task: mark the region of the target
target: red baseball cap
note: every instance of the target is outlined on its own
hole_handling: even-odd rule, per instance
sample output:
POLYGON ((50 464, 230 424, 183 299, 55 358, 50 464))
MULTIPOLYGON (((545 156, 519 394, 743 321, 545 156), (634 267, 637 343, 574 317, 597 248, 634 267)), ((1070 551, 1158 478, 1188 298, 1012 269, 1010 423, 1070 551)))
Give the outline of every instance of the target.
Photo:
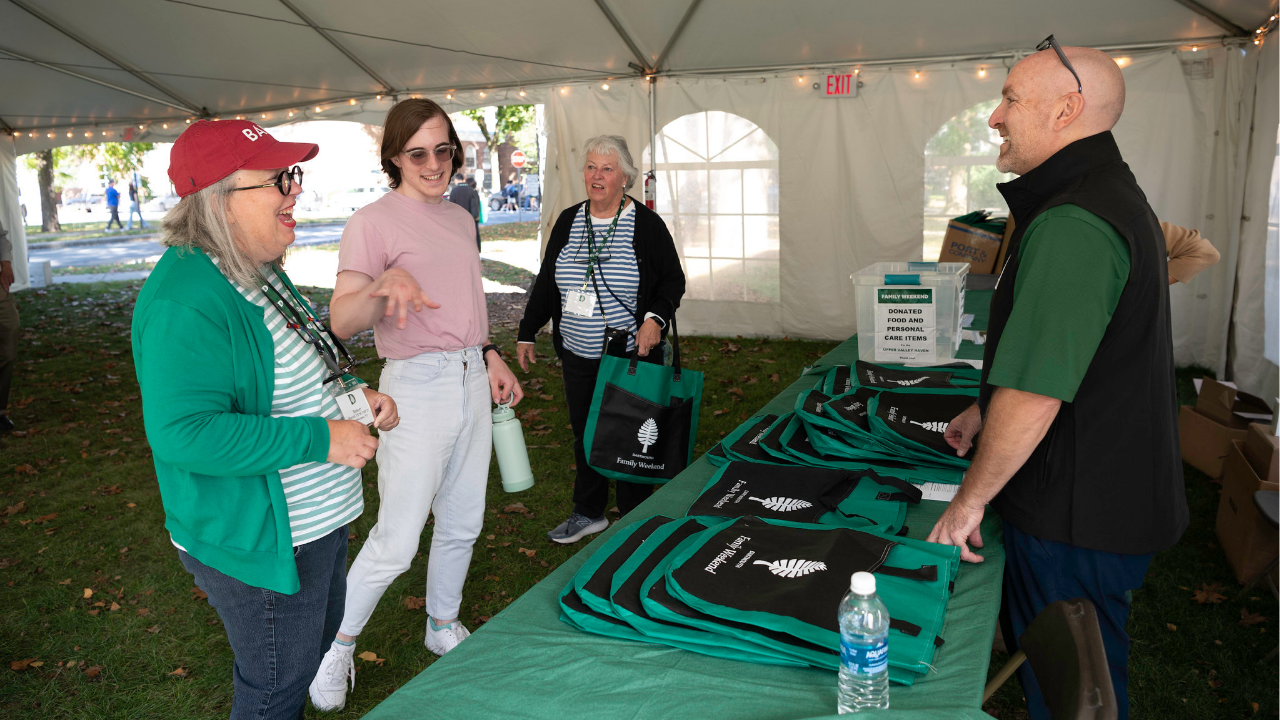
POLYGON ((184 197, 214 184, 241 169, 265 169, 286 168, 311 159, 318 154, 318 144, 280 142, 255 123, 243 120, 223 120, 217 121, 199 120, 186 129, 172 146, 168 173, 178 195, 184 197))

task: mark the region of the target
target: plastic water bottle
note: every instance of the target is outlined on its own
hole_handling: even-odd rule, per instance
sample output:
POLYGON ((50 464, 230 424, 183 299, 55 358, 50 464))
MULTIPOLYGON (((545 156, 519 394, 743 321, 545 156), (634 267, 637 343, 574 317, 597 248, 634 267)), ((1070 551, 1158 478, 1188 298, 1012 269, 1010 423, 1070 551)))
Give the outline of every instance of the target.
POLYGON ((838 613, 841 638, 841 661, 838 678, 838 712, 842 714, 889 708, 887 633, 889 628, 889 614, 884 604, 876 594, 876 580, 873 574, 864 571, 852 574, 850 590, 841 601, 838 613))
POLYGON ((503 489, 507 492, 519 492, 530 488, 535 484, 529 461, 520 422, 515 413, 508 405, 500 404, 492 412, 492 429, 493 447, 498 460, 503 489))

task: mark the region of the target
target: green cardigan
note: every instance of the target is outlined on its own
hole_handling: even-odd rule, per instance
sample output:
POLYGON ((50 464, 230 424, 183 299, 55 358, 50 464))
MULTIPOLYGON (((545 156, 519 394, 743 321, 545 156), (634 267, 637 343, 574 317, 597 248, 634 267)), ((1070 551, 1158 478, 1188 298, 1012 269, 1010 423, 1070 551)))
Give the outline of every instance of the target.
POLYGON ((274 384, 274 344, 264 321, 264 308, 246 300, 203 252, 168 248, 139 293, 132 321, 132 349, 142 397, 145 429, 152 451, 169 533, 174 541, 200 562, 249 585, 288 594, 299 591, 288 512, 279 470, 301 463, 327 460, 330 433, 325 418, 270 417, 274 384))

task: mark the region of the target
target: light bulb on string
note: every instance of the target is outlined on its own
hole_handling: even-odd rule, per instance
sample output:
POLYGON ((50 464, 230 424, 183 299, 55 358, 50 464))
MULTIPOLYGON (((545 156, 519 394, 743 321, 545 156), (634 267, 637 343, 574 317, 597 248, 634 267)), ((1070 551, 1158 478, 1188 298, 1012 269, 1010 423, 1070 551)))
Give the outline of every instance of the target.
POLYGON ((918 71, 914 73, 914 77, 915 79, 919 79, 921 76, 920 72, 918 71))
POLYGON ((319 106, 318 105, 315 109, 315 112, 319 113, 322 112, 322 108, 319 106))
POLYGON ((609 90, 609 86, 606 82, 605 84, 602 84, 602 90, 607 91, 609 90))
POLYGON ((978 74, 979 78, 985 78, 986 74, 986 69, 984 68, 980 68, 978 74))

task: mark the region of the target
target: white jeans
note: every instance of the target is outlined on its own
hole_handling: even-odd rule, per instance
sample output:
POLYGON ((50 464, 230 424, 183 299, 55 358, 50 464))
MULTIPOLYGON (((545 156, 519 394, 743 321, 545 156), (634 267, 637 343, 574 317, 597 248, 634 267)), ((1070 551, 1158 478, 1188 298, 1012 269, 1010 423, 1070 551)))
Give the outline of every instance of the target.
POLYGON ((381 376, 380 391, 396 400, 401 420, 396 429, 381 433, 377 454, 380 503, 377 521, 348 573, 344 618, 339 632, 354 637, 361 632, 386 589, 409 565, 417 552, 422 531, 431 512, 435 515, 426 579, 426 610, 432 618, 448 620, 457 617, 473 547, 482 527, 491 450, 491 405, 487 371, 478 347, 459 351, 423 354, 407 360, 388 360, 381 376))

